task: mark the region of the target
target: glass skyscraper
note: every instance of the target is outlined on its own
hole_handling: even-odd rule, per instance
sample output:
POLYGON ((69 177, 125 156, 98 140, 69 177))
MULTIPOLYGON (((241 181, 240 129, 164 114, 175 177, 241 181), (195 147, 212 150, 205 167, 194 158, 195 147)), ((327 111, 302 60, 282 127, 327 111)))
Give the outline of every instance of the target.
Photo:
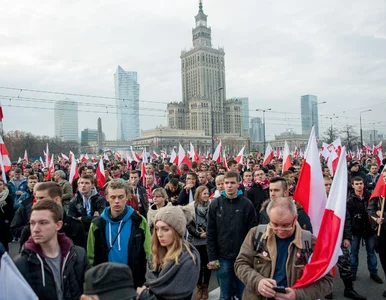
POLYGON ((115 74, 114 73, 115 87, 115 92, 117 111, 117 118, 118 122, 117 131, 117 140, 128 141, 140 136, 139 107, 139 85, 137 79, 137 72, 128 72, 122 69, 119 65, 115 74))
POLYGON ((301 96, 301 114, 302 130, 302 134, 307 135, 311 133, 312 126, 315 126, 315 132, 317 139, 319 136, 319 131, 318 112, 317 97, 313 95, 305 95, 301 96))
POLYGON ((79 141, 78 132, 78 103, 73 101, 65 100, 60 100, 55 102, 54 107, 55 136, 59 138, 63 141, 79 141))

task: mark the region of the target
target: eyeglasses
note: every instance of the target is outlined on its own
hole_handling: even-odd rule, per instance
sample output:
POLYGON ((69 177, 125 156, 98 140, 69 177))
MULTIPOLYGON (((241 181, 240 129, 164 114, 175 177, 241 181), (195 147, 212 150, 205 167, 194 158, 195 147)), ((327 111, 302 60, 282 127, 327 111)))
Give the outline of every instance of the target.
POLYGON ((289 224, 279 227, 275 227, 271 225, 273 224, 269 223, 268 226, 274 231, 291 231, 294 227, 294 225, 295 219, 291 224, 287 225, 289 224))

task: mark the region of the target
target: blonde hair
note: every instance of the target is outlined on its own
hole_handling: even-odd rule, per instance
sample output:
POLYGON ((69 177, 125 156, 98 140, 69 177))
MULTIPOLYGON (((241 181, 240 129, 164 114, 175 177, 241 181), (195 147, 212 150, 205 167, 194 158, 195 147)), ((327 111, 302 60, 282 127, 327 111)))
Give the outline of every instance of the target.
POLYGON ((168 196, 166 190, 163 188, 157 188, 153 190, 152 193, 152 194, 154 198, 155 194, 160 194, 164 199, 165 203, 169 202, 168 201, 168 196))
POLYGON ((194 264, 196 264, 196 260, 193 254, 190 249, 189 243, 187 241, 180 237, 178 233, 173 227, 169 226, 173 233, 174 240, 169 250, 165 247, 160 244, 157 234, 156 228, 154 228, 151 241, 152 265, 152 271, 154 272, 165 267, 168 263, 173 261, 177 264, 179 264, 179 257, 184 249, 187 251, 192 258, 194 264))
POLYGON ((224 175, 218 175, 215 180, 216 185, 217 184, 222 181, 224 181, 224 175))
POLYGON ((209 193, 209 189, 206 186, 202 185, 204 186, 200 186, 196 189, 194 197, 194 206, 197 207, 199 203, 200 204, 202 205, 203 204, 202 197, 201 199, 202 193, 206 190, 208 190, 209 193))

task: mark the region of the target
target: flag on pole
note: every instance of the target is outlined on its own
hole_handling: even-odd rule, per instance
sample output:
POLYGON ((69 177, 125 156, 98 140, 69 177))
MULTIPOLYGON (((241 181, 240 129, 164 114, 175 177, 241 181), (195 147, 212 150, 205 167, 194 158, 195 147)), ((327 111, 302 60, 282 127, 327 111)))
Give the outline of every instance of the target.
POLYGON ((220 162, 221 161, 222 145, 222 141, 220 140, 219 144, 217 146, 213 155, 213 160, 217 162, 220 162))
POLYGON ((310 262, 306 265, 301 278, 296 282, 293 288, 300 288, 313 283, 325 276, 337 263, 339 255, 341 255, 341 246, 346 213, 347 189, 347 174, 346 151, 344 146, 339 159, 336 175, 334 178, 324 212, 318 237, 310 262))
POLYGON ((289 147, 287 142, 286 140, 284 145, 283 162, 283 168, 282 170, 283 172, 288 170, 292 165, 292 161, 291 159, 289 147))
POLYGON ((69 157, 62 153, 61 152, 62 159, 67 160, 69 160, 69 157))
POLYGON ((242 161, 243 156, 245 148, 245 146, 242 147, 242 148, 235 159, 236 162, 239 163, 241 162, 239 161, 242 161))
POLYGON ((274 157, 274 152, 270 144, 268 143, 267 145, 265 154, 263 162, 263 166, 266 166, 274 157))
POLYGON ((191 157, 193 162, 198 162, 200 161, 200 157, 194 147, 192 143, 190 141, 190 157, 191 157))
POLYGON ((148 162, 146 153, 146 149, 143 149, 142 156, 141 170, 142 182, 144 188, 146 185, 146 181, 145 177, 146 171, 146 165, 148 162))
POLYGON ((9 154, 7 149, 1 136, 0 137, 0 154, 2 157, 3 166, 6 173, 7 172, 11 169, 11 163, 9 154))
POLYGON ((76 158, 75 160, 75 155, 70 150, 71 164, 71 165, 69 177, 69 182, 72 183, 75 179, 79 177, 79 171, 77 165, 76 158))
POLYGON ((6 182, 7 184, 6 174, 3 162, 2 155, 0 155, 0 168, 2 172, 2 178, 5 184, 6 182))
POLYGON ((186 163, 188 166, 190 170, 191 168, 191 163, 184 150, 181 144, 179 144, 178 157, 178 165, 179 167, 182 163, 186 163))
POLYGON ((299 178, 295 193, 293 198, 301 204, 310 218, 313 229, 313 235, 318 236, 322 219, 322 213, 325 208, 327 199, 325 191, 324 182, 321 167, 318 150, 315 133, 315 129, 313 126, 310 136, 299 178))
POLYGON ((25 150, 24 157, 24 161, 25 159, 28 164, 29 160, 27 153, 27 150, 25 150))
POLYGON ((386 167, 385 166, 381 174, 378 179, 376 186, 370 197, 369 201, 373 199, 374 198, 382 197, 386 197, 386 185, 383 178, 384 174, 386 175, 386 173, 384 173, 384 171, 386 167))
POLYGON ((223 165, 226 171, 230 170, 229 169, 227 163, 227 161, 225 151, 223 151, 223 165))
POLYGON ((178 156, 173 147, 171 154, 170 161, 170 162, 174 164, 178 165, 178 156))
POLYGON ((104 170, 103 159, 101 158, 98 165, 96 172, 96 176, 97 182, 99 188, 103 189, 106 182, 106 179, 104 170))

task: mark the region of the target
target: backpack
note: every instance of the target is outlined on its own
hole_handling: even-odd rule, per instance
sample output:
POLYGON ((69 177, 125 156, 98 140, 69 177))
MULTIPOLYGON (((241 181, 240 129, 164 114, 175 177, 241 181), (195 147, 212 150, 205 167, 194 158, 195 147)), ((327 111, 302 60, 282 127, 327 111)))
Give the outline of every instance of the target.
MULTIPOLYGON (((302 237, 301 235, 302 243, 302 256, 304 256, 305 263, 306 262, 308 262, 310 255, 311 257, 312 251, 312 234, 310 231, 302 229, 302 237)), ((263 243, 262 236, 266 230, 267 226, 267 224, 262 224, 257 226, 255 235, 254 248, 256 253, 260 253, 263 249, 263 243)))

